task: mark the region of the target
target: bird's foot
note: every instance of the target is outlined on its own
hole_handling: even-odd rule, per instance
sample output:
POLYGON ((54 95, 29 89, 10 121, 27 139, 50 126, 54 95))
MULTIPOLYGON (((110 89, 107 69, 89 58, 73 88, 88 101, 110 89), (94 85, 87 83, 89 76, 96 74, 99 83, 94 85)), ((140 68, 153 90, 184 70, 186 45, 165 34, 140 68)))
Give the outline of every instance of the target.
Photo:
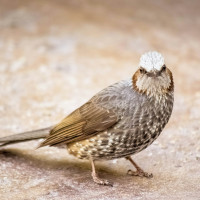
POLYGON ((133 176, 137 176, 142 177, 151 178, 154 176, 152 175, 154 174, 145 172, 141 169, 139 169, 136 171, 128 170, 127 173, 128 175, 133 176))
POLYGON ((144 177, 148 178, 152 178, 153 176, 153 174, 151 173, 144 172, 133 160, 130 156, 126 157, 126 159, 130 161, 134 166, 136 169, 136 171, 128 170, 127 173, 128 175, 135 176, 144 177))
POLYGON ((94 175, 92 172, 92 177, 94 182, 100 185, 111 186, 113 186, 113 184, 107 180, 99 178, 96 173, 94 175))

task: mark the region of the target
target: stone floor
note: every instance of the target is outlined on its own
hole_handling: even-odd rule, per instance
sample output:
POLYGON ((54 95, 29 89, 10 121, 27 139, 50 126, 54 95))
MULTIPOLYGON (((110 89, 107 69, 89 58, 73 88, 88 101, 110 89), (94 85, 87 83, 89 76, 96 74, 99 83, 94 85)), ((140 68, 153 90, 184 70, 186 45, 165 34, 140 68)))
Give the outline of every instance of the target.
POLYGON ((160 137, 149 148, 133 157, 145 170, 154 174, 152 179, 126 176, 126 171, 132 166, 123 159, 98 163, 97 167, 101 176, 114 182, 114 187, 107 187, 95 185, 91 178, 90 164, 76 159, 69 155, 66 150, 46 147, 36 150, 39 141, 11 145, 0 150, 0 200, 28 200, 103 199, 166 200, 200 200, 200 123, 200 36, 200 2, 196 0, 191 1, 183 0, 174 1, 168 0, 151 1, 147 0, 50 0, 31 1, 19 0, 14 1, 0 0, 0 120, 0 136, 4 136, 19 132, 45 127, 56 123, 103 88, 117 81, 132 76, 138 66, 139 58, 142 53, 151 50, 158 50, 165 56, 166 64, 173 72, 175 84, 175 104, 172 118, 160 137))

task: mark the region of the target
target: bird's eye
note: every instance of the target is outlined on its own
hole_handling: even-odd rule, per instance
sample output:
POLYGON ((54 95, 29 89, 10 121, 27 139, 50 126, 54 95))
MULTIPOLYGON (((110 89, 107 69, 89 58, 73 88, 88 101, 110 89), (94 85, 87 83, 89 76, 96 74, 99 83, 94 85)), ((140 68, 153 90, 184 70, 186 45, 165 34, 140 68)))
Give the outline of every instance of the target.
POLYGON ((166 70, 166 65, 163 65, 161 70, 164 71, 166 70))
POLYGON ((147 73, 145 69, 144 68, 140 68, 140 73, 143 74, 147 73))

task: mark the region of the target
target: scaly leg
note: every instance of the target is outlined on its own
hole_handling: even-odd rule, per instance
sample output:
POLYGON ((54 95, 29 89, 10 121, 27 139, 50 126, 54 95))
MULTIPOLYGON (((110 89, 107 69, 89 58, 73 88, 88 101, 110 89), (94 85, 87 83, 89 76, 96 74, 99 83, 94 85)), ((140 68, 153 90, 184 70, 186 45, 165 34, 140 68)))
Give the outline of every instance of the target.
POLYGON ((130 156, 126 157, 126 159, 130 161, 134 166, 136 169, 136 171, 128 170, 127 174, 133 176, 137 176, 151 178, 153 177, 153 174, 151 173, 144 172, 133 160, 130 156))
POLYGON ((114 185, 107 180, 101 179, 100 179, 97 174, 96 171, 94 163, 94 161, 91 157, 90 162, 91 160, 92 170, 92 177, 95 183, 99 184, 100 185, 112 186, 114 185))

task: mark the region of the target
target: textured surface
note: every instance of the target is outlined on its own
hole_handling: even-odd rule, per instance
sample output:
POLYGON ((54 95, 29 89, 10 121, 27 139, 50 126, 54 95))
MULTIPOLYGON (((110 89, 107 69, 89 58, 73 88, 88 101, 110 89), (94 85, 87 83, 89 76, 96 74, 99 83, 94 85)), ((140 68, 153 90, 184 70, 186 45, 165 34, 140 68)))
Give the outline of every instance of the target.
POLYGON ((146 1, 117 0, 101 1, 91 0, 43 1, 17 1, 11 2, 4 0, 0 0, 0 97, 0 135, 4 136, 22 131, 45 127, 56 123, 77 107, 84 103, 99 90, 119 80, 128 78, 135 72, 141 54, 150 50, 156 50, 161 52, 165 58, 166 64, 173 72, 175 83, 175 106, 171 120, 157 141, 144 151, 134 156, 136 162, 146 170, 154 174, 153 180, 126 176, 126 170, 132 167, 126 160, 120 159, 115 162, 109 161, 97 164, 101 177, 109 179, 115 183, 113 188, 95 185, 91 179, 89 163, 78 160, 68 155, 65 149, 60 149, 45 147, 41 149, 35 150, 39 143, 38 141, 12 145, 0 151, 0 194, 1 200, 14 199, 18 200, 33 199, 42 200, 51 199, 60 200, 68 198, 75 199, 167 199, 192 199, 196 200, 200 198, 200 187, 198 183, 200 178, 200 85, 199 46, 200 42, 199 33, 200 28, 199 1, 146 1))

